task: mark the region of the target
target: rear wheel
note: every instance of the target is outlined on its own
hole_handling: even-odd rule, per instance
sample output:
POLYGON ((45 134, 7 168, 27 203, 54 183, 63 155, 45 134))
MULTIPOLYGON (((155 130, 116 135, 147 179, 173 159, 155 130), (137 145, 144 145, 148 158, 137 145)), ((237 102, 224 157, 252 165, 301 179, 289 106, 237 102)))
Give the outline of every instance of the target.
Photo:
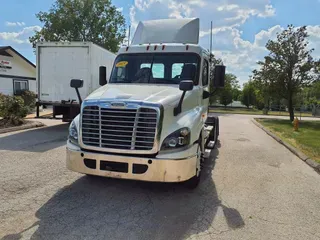
POLYGON ((202 149, 201 148, 201 139, 200 137, 197 149, 197 156, 196 171, 196 175, 190 179, 186 182, 186 186, 190 189, 195 189, 199 185, 201 177, 201 170, 202 164, 204 160, 204 154, 202 149))

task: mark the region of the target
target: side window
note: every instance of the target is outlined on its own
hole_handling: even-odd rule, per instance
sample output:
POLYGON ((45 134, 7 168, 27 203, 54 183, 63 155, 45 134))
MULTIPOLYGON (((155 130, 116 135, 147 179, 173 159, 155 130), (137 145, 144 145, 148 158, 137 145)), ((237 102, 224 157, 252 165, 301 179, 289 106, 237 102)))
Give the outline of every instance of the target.
POLYGON ((172 76, 170 77, 174 78, 181 75, 182 71, 182 69, 184 65, 183 63, 174 63, 172 66, 172 76))
POLYGON ((207 86, 208 85, 209 71, 209 65, 207 60, 204 60, 203 68, 202 77, 202 82, 203 86, 207 86))
POLYGON ((26 80, 14 80, 14 94, 18 94, 20 92, 24 90, 28 90, 28 81, 26 80))
MULTIPOLYGON (((164 78, 164 64, 160 63, 154 63, 152 66, 152 73, 154 78, 164 78)), ((141 64, 140 68, 146 68, 144 67, 150 68, 151 66, 151 64, 149 63, 144 63, 142 64, 141 64)))

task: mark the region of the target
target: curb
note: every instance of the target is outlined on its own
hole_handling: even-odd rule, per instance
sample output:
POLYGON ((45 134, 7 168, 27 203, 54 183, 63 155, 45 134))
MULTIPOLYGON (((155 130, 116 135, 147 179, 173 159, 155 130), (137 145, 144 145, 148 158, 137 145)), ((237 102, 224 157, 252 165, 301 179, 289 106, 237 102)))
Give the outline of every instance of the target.
POLYGON ((30 122, 26 124, 21 126, 13 127, 2 129, 0 129, 0 134, 12 132, 16 131, 29 129, 41 127, 46 126, 43 123, 39 122, 30 122))
MULTIPOLYGON (((54 114, 51 112, 47 113, 42 115, 40 114, 39 118, 45 118, 50 117, 54 114)), ((27 115, 24 119, 35 119, 36 118, 36 114, 31 114, 27 115)))
POLYGON ((309 165, 309 166, 313 168, 317 171, 320 172, 320 164, 316 162, 308 157, 303 153, 291 145, 287 143, 282 141, 281 139, 269 130, 259 123, 254 119, 252 119, 252 121, 255 125, 263 130, 270 136, 276 140, 278 142, 283 145, 294 154, 309 165))

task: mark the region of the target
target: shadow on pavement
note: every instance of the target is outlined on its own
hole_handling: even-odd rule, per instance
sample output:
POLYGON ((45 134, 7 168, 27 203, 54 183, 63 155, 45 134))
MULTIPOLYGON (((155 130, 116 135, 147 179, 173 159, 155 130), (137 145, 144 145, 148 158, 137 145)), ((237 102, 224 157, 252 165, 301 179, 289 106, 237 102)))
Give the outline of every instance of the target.
MULTIPOLYGON (((212 173, 220 150, 214 149, 204 164, 202 183, 196 190, 188 190, 181 184, 166 184, 131 181, 84 176, 58 192, 42 207, 37 211, 36 216, 39 220, 37 229, 30 239, 149 239, 183 239, 207 231, 215 231, 211 225, 219 208, 222 208, 227 222, 230 229, 236 229, 244 226, 244 221, 237 210, 224 206, 219 199, 212 177, 212 173)), ((22 236, 23 232, 7 236, 3 239, 18 239, 22 236)))
POLYGON ((5 136, 0 136, 0 150, 18 151, 35 152, 43 152, 65 145, 66 143, 68 133, 68 129, 69 123, 52 126, 34 129, 21 132, 15 133, 5 136))

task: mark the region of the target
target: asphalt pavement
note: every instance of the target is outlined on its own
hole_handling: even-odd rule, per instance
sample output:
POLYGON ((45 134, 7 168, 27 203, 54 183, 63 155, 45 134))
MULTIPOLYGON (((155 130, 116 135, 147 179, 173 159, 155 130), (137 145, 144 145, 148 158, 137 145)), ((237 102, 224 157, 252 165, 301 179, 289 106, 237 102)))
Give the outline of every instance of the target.
POLYGON ((65 145, 68 125, 52 120, 47 120, 48 127, 0 135, 0 239, 140 239, 264 239, 320 239, 320 175, 251 122, 252 116, 240 115, 220 115, 220 141, 215 151, 208 152, 203 174, 202 182, 198 189, 192 191, 179 184, 168 184, 150 183, 94 177, 90 177, 68 171, 65 166, 65 145))

